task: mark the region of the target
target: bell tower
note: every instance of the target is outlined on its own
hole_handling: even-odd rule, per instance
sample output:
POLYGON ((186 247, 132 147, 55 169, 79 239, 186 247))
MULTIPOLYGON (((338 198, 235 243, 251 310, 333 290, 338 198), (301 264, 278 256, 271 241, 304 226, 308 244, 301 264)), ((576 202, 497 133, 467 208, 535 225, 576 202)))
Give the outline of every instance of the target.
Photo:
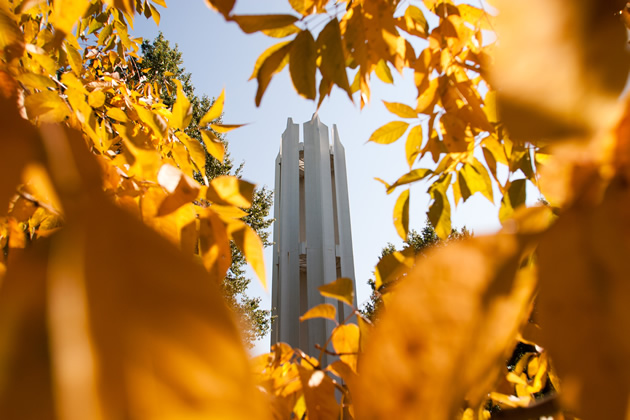
POLYGON ((300 124, 294 124, 290 117, 283 135, 279 154, 276 159, 274 215, 275 219, 273 234, 272 314, 276 317, 272 326, 271 343, 284 342, 301 349, 311 355, 318 355, 315 344, 323 346, 335 325, 326 319, 313 319, 300 323, 299 318, 309 309, 321 303, 330 303, 335 305, 340 323, 351 314, 351 309, 342 303, 321 296, 317 287, 332 282, 341 276, 355 280, 345 155, 344 148, 340 141, 336 125, 332 128, 332 145, 329 140, 330 129, 314 115, 312 120, 303 124, 303 142, 300 142, 300 124))

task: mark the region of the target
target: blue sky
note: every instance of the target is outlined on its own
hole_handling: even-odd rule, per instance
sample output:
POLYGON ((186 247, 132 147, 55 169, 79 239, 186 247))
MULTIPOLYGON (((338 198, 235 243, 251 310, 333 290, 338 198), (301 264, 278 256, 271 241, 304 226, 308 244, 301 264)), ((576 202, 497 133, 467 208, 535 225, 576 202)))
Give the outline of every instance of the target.
MULTIPOLYGON (((224 123, 250 123, 228 134, 229 152, 236 163, 244 162, 244 178, 259 185, 273 189, 275 160, 288 116, 298 123, 309 121, 316 109, 316 103, 301 98, 295 92, 286 69, 272 80, 258 109, 255 105, 256 81, 248 81, 256 59, 266 48, 279 41, 262 35, 246 35, 233 23, 226 23, 221 16, 209 9, 202 0, 170 1, 168 9, 158 8, 162 16, 159 29, 152 20, 136 17, 133 35, 151 40, 161 31, 172 44, 177 44, 182 53, 186 70, 191 73, 197 95, 218 96, 222 89, 226 90, 224 123)), ((366 142, 373 130, 397 118, 385 109, 382 100, 414 104, 416 93, 412 73, 395 76, 395 85, 386 85, 373 78, 372 102, 362 110, 350 102, 346 94, 335 87, 331 97, 324 101, 319 111, 320 120, 330 127, 336 123, 346 153, 358 304, 368 301, 370 290, 367 284, 382 248, 390 241, 398 246, 402 243, 393 226, 392 213, 397 194, 386 195, 383 185, 373 178, 378 177, 391 182, 408 171, 404 153, 404 138, 392 145, 385 146, 366 142)), ((456 209, 453 219, 454 227, 465 226, 479 235, 499 229, 498 208, 477 194, 456 209)), ((424 225, 430 198, 425 192, 428 185, 421 183, 411 187, 410 227, 420 230, 424 225)), ((245 14, 291 12, 287 0, 237 0, 235 12, 245 14)), ((248 293, 262 297, 262 306, 269 309, 270 295, 254 280, 248 293)), ((265 252, 268 280, 271 284, 271 247, 265 252)), ((256 345, 254 353, 268 351, 269 343, 268 337, 256 345)))

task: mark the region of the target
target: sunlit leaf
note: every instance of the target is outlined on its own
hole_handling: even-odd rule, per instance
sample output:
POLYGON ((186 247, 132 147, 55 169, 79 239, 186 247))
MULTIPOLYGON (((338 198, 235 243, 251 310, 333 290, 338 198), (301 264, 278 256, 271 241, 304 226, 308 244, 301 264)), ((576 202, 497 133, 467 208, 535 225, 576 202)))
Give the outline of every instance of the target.
POLYGON ((322 370, 313 370, 307 369, 301 366, 297 366, 306 404, 308 419, 319 420, 325 420, 337 417, 340 410, 335 397, 335 387, 330 377, 322 370))
MULTIPOLYGON (((177 94, 175 103, 173 104, 172 115, 170 122, 172 127, 177 129, 184 130, 189 125, 192 118, 192 107, 190 101, 185 95, 180 81, 176 79, 173 80, 177 87, 177 94)), ((205 115, 201 120, 205 119, 205 115)), ((200 125, 203 125, 200 121, 200 125)))
POLYGON ((360 334, 359 327, 355 324, 344 324, 336 327, 332 333, 332 343, 336 352, 340 354, 340 359, 349 366, 352 370, 356 372, 357 364, 357 357, 359 349, 359 342, 360 334))
POLYGON ((404 190, 400 195, 395 204, 394 209, 394 225, 399 236, 404 240, 406 240, 408 235, 409 219, 409 197, 410 193, 409 190, 404 190))
MULTIPOLYGON (((254 69, 258 83, 258 87, 255 100, 256 106, 260 106, 261 101, 265 91, 273 75, 281 70, 289 61, 289 53, 292 49, 294 41, 290 41, 290 42, 278 44, 279 45, 283 45, 279 48, 272 47, 265 51, 258 59, 262 60, 264 55, 264 61, 261 62, 257 72, 254 69)), ((258 61, 255 65, 258 66, 258 61)))
MULTIPOLYGON (((200 130, 201 132, 204 143, 209 154, 221 162, 223 162, 225 154, 225 145, 222 140, 217 137, 212 131, 208 130, 200 130)), ((204 156, 204 162, 205 160, 205 154, 204 156)))
POLYGON ((216 10, 222 14, 223 14, 227 19, 236 1, 237 0, 205 0, 206 4, 211 8, 216 10))
POLYGON ((323 285, 318 287, 318 289, 323 296, 333 298, 341 301, 351 306, 354 306, 354 285, 352 279, 346 278, 339 278, 331 283, 323 285))
POLYGON ((220 118, 223 112, 224 103, 225 97, 225 90, 222 91, 218 98, 217 97, 208 111, 201 119, 198 126, 204 126, 211 123, 220 118))
POLYGON ((230 17, 230 19, 236 22, 245 33, 252 33, 265 30, 283 28, 293 24, 299 19, 293 15, 281 14, 276 14, 274 15, 235 15, 230 17))
POLYGON ((79 19, 83 16, 89 5, 89 0, 55 0, 53 4, 53 12, 51 16, 51 23, 58 29, 67 34, 71 33, 73 28, 79 19))
POLYGON ((317 54, 315 41, 310 31, 304 30, 299 33, 293 42, 289 58, 289 68, 291 79, 296 90, 303 97, 314 100, 316 96, 315 75, 316 77, 316 62, 317 54))
POLYGON ((433 171, 429 169, 420 168, 413 170, 406 174, 402 176, 391 185, 387 186, 386 184, 388 194, 392 192, 396 188, 399 186, 404 185, 418 181, 423 179, 428 176, 433 174, 433 171))
POLYGON ((534 273, 530 268, 519 269, 523 246, 516 237, 500 233, 495 236, 466 239, 435 250, 426 258, 419 258, 414 269, 402 280, 394 291, 386 294, 392 298, 370 337, 361 361, 361 380, 358 392, 353 395, 358 418, 423 418, 444 419, 455 418, 464 401, 474 407, 482 402, 503 369, 520 326, 526 322, 536 285, 534 273))
POLYGON ((401 121, 393 121, 386 124, 375 131, 370 137, 369 141, 381 144, 389 144, 394 142, 403 136, 409 126, 409 123, 401 121))
POLYGON ((233 221, 228 227, 228 233, 234 241, 245 257, 248 263, 253 269, 262 284, 263 288, 267 289, 266 275, 264 263, 263 248, 262 242, 257 234, 251 227, 240 221, 233 221))
POLYGON ((625 181, 614 180, 599 205, 578 204, 564 212, 539 245, 540 277, 541 288, 538 303, 541 343, 550 353, 564 390, 569 389, 574 392, 565 395, 563 402, 581 418, 625 418, 628 411, 627 399, 629 394, 627 360, 630 343, 625 333, 630 325, 630 311, 626 303, 630 296, 627 279, 630 261, 627 257, 630 247, 627 219, 630 206, 630 195, 625 181), (600 401, 609 401, 603 407, 600 401))
POLYGON ((332 19, 319 34, 317 40, 317 47, 320 51, 321 59, 319 66, 322 75, 334 83, 346 92, 352 101, 352 95, 346 71, 344 54, 339 23, 338 19, 332 19))
POLYGON ((217 132, 220 133, 226 133, 240 127, 244 126, 246 124, 211 124, 211 128, 217 132))
POLYGON ((94 108, 99 108, 103 106, 105 102, 106 98, 106 95, 101 91, 96 91, 96 90, 89 93, 88 98, 88 104, 94 108))
POLYGON ((380 60, 377 65, 375 69, 375 73, 380 80, 386 83, 391 84, 394 82, 392 74, 387 64, 384 60, 380 60))
POLYGON ((228 234, 224 224, 216 213, 211 209, 204 209, 199 218, 199 251, 204 265, 216 282, 220 283, 225 276, 231 264, 231 254, 228 234))
POLYGON ((308 310, 305 314, 300 317, 300 322, 310 319, 315 318, 325 318, 336 322, 338 320, 336 319, 337 315, 336 308, 332 304, 324 303, 316 306, 308 310))
POLYGON ((407 105, 400 103, 389 102, 383 101, 388 111, 402 118, 417 118, 417 112, 412 108, 407 105))
POLYGON ((253 196, 255 185, 233 176, 220 176, 213 179, 210 183, 207 190, 207 199, 215 203, 222 205, 231 205, 242 208, 249 208, 252 204, 253 196))
POLYGON ((405 153, 408 165, 411 168, 422 151, 422 147, 421 149, 423 139, 422 134, 422 128, 421 124, 416 126, 412 127, 407 137, 405 145, 405 153))

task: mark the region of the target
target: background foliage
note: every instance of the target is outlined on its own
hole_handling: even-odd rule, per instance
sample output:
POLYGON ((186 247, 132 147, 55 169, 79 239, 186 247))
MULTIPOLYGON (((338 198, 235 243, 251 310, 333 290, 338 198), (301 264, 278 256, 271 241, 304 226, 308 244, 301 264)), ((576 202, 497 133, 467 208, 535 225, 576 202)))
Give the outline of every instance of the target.
MULTIPOLYGON (((225 144, 219 136, 239 126, 220 122, 225 97, 221 93, 197 122, 203 146, 192 130, 195 97, 175 75, 154 82, 138 73, 140 40, 129 38, 127 29, 137 13, 158 21, 163 0, 1 0, 0 5, 0 115, 4 128, 0 145, 0 206, 6 209, 0 224, 0 413, 3 418, 345 418, 555 418, 614 419, 627 417, 630 378, 628 288, 629 123, 626 99, 619 98, 628 74, 626 4, 616 1, 566 0, 494 1, 491 9, 443 0, 406 1, 388 0, 290 0, 293 15, 233 15, 234 0, 206 0, 207 4, 248 33, 261 32, 284 40, 261 54, 253 73, 259 86, 255 101, 259 103, 272 77, 287 64, 295 90, 305 98, 321 101, 336 84, 362 106, 369 101, 371 75, 390 82, 392 70, 413 69, 418 92, 416 104, 385 103, 397 119, 376 130, 369 140, 386 145, 405 137, 409 172, 393 182, 383 182, 387 194, 402 189, 392 214, 399 236, 408 241, 410 183, 423 182, 433 200, 426 214, 440 239, 451 234, 450 209, 473 194, 500 198, 503 228, 493 236, 465 238, 417 257, 399 251, 375 269, 375 287, 390 285, 376 326, 354 309, 358 322, 337 324, 329 340, 338 359, 329 365, 283 343, 249 362, 233 314, 227 307, 220 288, 233 261, 233 243, 265 284, 261 239, 245 220, 254 200, 254 185, 230 175, 206 176, 206 152, 219 162, 225 161, 225 144), (541 189, 550 206, 524 207, 527 182, 541 189), (430 28, 422 9, 435 16, 430 28)), ((352 280, 340 279, 319 289, 323 295, 352 304, 352 280)), ((302 323, 319 316, 335 321, 334 305, 319 305, 302 316, 302 323)))

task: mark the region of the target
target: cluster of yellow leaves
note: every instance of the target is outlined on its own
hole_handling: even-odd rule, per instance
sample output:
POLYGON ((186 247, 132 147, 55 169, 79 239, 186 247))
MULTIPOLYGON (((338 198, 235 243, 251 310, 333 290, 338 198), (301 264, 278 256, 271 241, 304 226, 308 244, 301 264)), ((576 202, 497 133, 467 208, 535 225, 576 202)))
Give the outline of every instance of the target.
MULTIPOLYGON (((425 0, 425 7, 440 18, 431 32, 418 6, 392 0, 336 2, 321 0, 291 0, 296 15, 253 16, 231 14, 235 0, 205 0, 244 31, 296 37, 263 54, 253 75, 259 80, 258 103, 272 75, 288 62, 297 92, 314 100, 317 68, 321 72, 320 101, 334 84, 368 101, 370 74, 390 80, 390 68, 413 67, 419 92, 416 107, 386 102, 387 108, 402 119, 430 118, 425 137, 416 123, 407 137, 409 172, 387 187, 388 191, 428 177, 433 205, 428 214, 442 237, 450 232, 449 190, 456 203, 479 191, 493 201, 492 178, 502 193, 504 228, 493 236, 463 239, 416 259, 402 251, 382 260, 376 271, 376 287, 383 289, 384 313, 373 327, 354 310, 358 324, 338 323, 335 305, 323 304, 302 315, 303 323, 318 317, 337 324, 317 359, 282 343, 249 365, 236 328, 217 287, 229 264, 229 239, 235 241, 260 275, 263 265, 259 238, 239 220, 251 199, 253 185, 225 176, 201 186, 191 178, 204 170, 200 146, 183 133, 190 120, 190 105, 180 87, 172 109, 160 103, 158 87, 130 79, 138 42, 128 38, 127 26, 136 12, 160 20, 155 6, 147 1, 4 0, 0 2, 0 120, 4 129, 0 145, 0 205, 7 209, 0 223, 0 414, 1 418, 316 418, 485 419, 495 416, 486 402, 502 407, 500 417, 527 418, 553 415, 558 418, 627 418, 630 394, 628 281, 630 244, 630 106, 617 99, 629 70, 625 29, 618 15, 628 16, 623 2, 541 0, 496 2, 501 13, 496 20, 481 9, 444 0, 425 0), (542 189, 552 206, 523 208, 525 178, 500 182, 496 162, 522 173, 542 189), (523 355, 508 373, 505 362, 518 340, 541 346, 523 355), (400 31, 426 39, 429 46, 417 55, 400 31), (501 42, 495 51, 483 43, 484 30, 496 29, 501 42), (315 39, 308 27, 316 14, 329 21, 315 39), (412 169, 417 159, 429 151, 438 167, 412 169), (558 394, 535 400, 549 381, 558 394), (328 366, 320 364, 325 352, 339 358, 328 366), (349 86, 345 68, 356 69, 355 83, 349 86), (78 39, 96 44, 80 49, 78 39), (490 84, 498 90, 481 94, 490 84)), ((220 160, 224 150, 214 134, 235 128, 211 123, 223 110, 222 95, 203 120, 207 151, 220 160)), ((352 304, 352 280, 340 279, 319 289, 324 296, 352 304)), ((400 120, 376 131, 371 140, 390 143, 403 136, 411 124, 400 120)), ((396 202, 396 228, 404 238, 409 224, 408 190, 396 202)))
POLYGON ((135 67, 140 39, 131 39, 127 30, 137 12, 159 22, 158 6, 166 7, 165 1, 37 0, 0 1, 0 116, 4 126, 0 149, 0 275, 0 418, 86 418, 266 418, 262 400, 253 385, 246 356, 234 317, 223 301, 220 285, 231 263, 230 241, 234 242, 265 284, 262 244, 255 232, 241 220, 252 201, 254 185, 232 176, 205 179, 206 151, 222 162, 225 144, 216 136, 239 126, 216 123, 223 110, 223 93, 201 121, 204 145, 184 133, 192 118, 191 104, 177 80, 176 103, 170 108, 161 102, 158 84, 149 85, 135 67))
MULTIPOLYGON (((490 237, 466 239, 439 249, 417 260, 402 251, 383 259, 376 270, 376 287, 383 289, 384 313, 359 355, 357 377, 344 378, 351 392, 352 407, 347 412, 358 418, 490 418, 487 401, 502 408, 501 418, 572 418, 572 413, 584 419, 626 418, 630 396, 627 329, 630 325, 627 284, 629 240, 627 225, 630 191, 629 106, 618 98, 626 82, 629 65, 626 30, 629 14, 625 1, 567 0, 491 1, 493 14, 481 7, 445 0, 424 0, 424 9, 436 15, 438 24, 430 30, 419 3, 388 0, 335 2, 294 0, 289 2, 298 15, 233 16, 227 1, 206 0, 245 31, 293 38, 275 45, 260 56, 253 73, 259 84, 258 104, 272 76, 288 64, 295 90, 306 98, 323 100, 334 83, 351 95, 359 90, 362 105, 369 100, 371 73, 386 82, 394 82, 390 69, 413 68, 418 93, 415 105, 385 102, 386 108, 400 118, 376 130, 369 140, 386 145, 407 134, 406 153, 410 171, 391 184, 384 183, 388 192, 426 178, 433 201, 427 215, 442 238, 451 234, 450 207, 478 192, 494 203, 501 202, 502 231, 490 237), (537 344, 540 351, 523 355, 511 372, 505 372, 505 363, 517 340, 537 344), (542 192, 551 206, 524 208, 528 180, 542 192), (536 400, 549 380, 557 394, 536 400), (426 47, 417 55, 409 40, 426 39, 426 47), (431 156, 435 167, 414 167, 424 156, 431 156), (327 23, 321 32, 313 23, 324 16, 327 23), (346 71, 357 72, 348 90, 346 71), (316 91, 317 68, 322 82, 316 91)), ((402 192, 394 208, 394 224, 401 237, 407 237, 409 218, 409 190, 402 192)), ((314 307, 302 319, 333 314, 330 306, 314 307)), ((287 368, 288 357, 270 355, 267 365, 287 368)), ((277 355, 291 353, 277 348, 277 355)))

